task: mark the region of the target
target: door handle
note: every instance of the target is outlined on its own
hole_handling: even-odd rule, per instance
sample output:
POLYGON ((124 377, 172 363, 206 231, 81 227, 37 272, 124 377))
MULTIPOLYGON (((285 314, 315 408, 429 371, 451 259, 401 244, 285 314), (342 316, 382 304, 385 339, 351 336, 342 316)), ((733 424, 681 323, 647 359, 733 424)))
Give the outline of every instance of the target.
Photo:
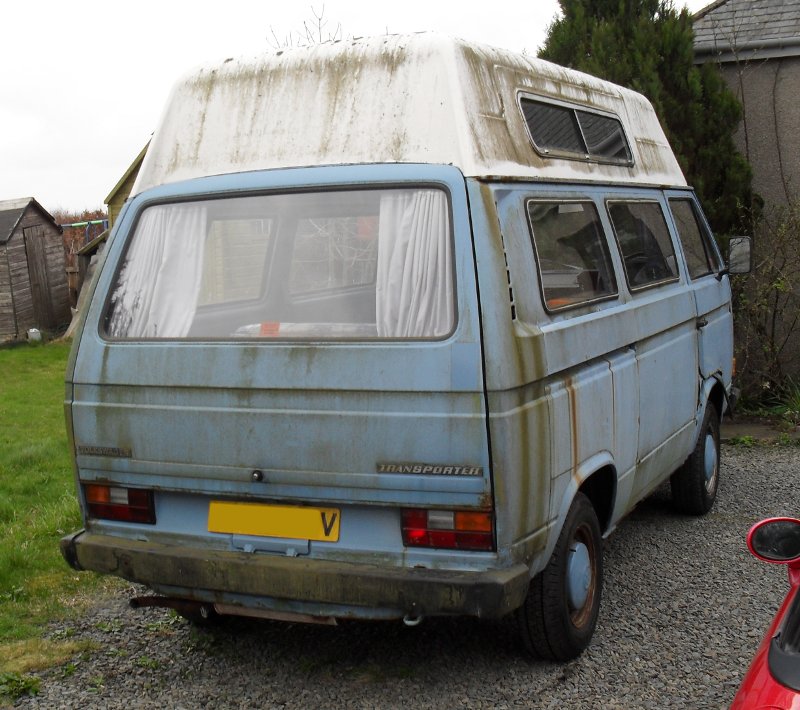
POLYGON ((704 328, 708 325, 708 320, 705 317, 697 319, 696 324, 697 329, 700 330, 704 328))

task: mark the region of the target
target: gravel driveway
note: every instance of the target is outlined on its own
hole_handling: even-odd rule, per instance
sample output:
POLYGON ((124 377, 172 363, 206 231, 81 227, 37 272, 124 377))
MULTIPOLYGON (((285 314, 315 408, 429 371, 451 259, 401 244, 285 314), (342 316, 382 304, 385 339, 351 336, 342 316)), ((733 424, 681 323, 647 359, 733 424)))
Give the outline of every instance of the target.
POLYGON ((51 630, 54 635, 94 639, 100 649, 42 674, 40 695, 19 700, 18 707, 130 708, 395 708, 707 708, 727 708, 771 616, 787 588, 785 568, 757 563, 744 548, 745 531, 759 518, 779 514, 800 514, 800 447, 736 448, 725 446, 720 495, 712 512, 702 520, 676 515, 670 507, 667 488, 659 491, 627 518, 605 543, 606 583, 599 624, 592 645, 582 657, 566 665, 530 662, 521 655, 510 628, 503 623, 472 620, 431 619, 412 629, 397 623, 348 623, 335 628, 233 619, 213 631, 200 630, 162 610, 127 608, 128 593, 102 600, 83 618, 51 630))

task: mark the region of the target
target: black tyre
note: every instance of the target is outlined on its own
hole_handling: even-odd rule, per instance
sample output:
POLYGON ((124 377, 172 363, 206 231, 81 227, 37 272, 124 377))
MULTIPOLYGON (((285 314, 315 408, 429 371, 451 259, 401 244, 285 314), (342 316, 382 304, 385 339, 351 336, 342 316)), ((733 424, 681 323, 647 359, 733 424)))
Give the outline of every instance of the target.
POLYGON ((203 604, 195 609, 185 608, 177 610, 177 613, 191 624, 200 628, 213 628, 219 626, 222 622, 224 617, 216 612, 212 606, 203 604))
POLYGON ((720 450, 720 430, 719 415, 713 402, 708 402, 699 436, 695 448, 681 468, 671 476, 671 490, 673 502, 677 509, 684 513, 694 515, 705 515, 711 508, 715 500, 719 484, 720 450))
POLYGON ((534 657, 545 660, 566 661, 577 657, 589 644, 597 622, 601 598, 603 569, 602 562, 602 537, 596 513, 588 497, 578 492, 570 509, 550 560, 546 568, 532 580, 526 600, 517 613, 517 624, 525 647, 534 657))

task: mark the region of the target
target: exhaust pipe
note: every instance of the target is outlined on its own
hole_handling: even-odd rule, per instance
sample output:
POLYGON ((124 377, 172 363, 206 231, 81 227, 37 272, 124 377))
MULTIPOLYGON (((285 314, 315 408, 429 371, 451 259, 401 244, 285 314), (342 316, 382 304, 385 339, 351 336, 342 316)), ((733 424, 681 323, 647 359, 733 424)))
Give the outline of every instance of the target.
POLYGON ((128 604, 133 608, 156 607, 172 609, 182 615, 205 621, 212 621, 223 616, 233 616, 266 619, 298 623, 333 625, 337 625, 336 619, 330 616, 318 617, 293 612, 253 609, 235 605, 220 603, 206 603, 197 601, 158 596, 143 596, 130 599, 128 604))
MULTIPOLYGON (((140 596, 129 599, 129 606, 134 609, 152 607, 173 609, 178 613, 185 616, 199 618, 205 621, 221 616, 241 616, 299 623, 309 623, 329 625, 337 625, 335 617, 317 617, 291 612, 254 609, 249 609, 235 605, 216 603, 211 603, 161 596, 140 596)), ((424 615, 413 610, 402 617, 402 623, 408 627, 415 627, 422 623, 424 615)))

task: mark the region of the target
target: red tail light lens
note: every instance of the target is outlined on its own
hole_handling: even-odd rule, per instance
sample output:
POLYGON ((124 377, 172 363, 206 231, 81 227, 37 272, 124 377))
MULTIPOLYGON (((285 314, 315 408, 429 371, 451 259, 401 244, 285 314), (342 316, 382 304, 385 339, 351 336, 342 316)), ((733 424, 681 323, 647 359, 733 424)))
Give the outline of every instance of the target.
POLYGON ((89 517, 128 522, 151 524, 156 523, 153 491, 147 490, 97 484, 84 484, 84 493, 89 517))
POLYGON ((478 511, 403 509, 401 513, 403 542, 406 547, 422 547, 481 551, 494 550, 494 532, 493 517, 490 512, 478 511))

